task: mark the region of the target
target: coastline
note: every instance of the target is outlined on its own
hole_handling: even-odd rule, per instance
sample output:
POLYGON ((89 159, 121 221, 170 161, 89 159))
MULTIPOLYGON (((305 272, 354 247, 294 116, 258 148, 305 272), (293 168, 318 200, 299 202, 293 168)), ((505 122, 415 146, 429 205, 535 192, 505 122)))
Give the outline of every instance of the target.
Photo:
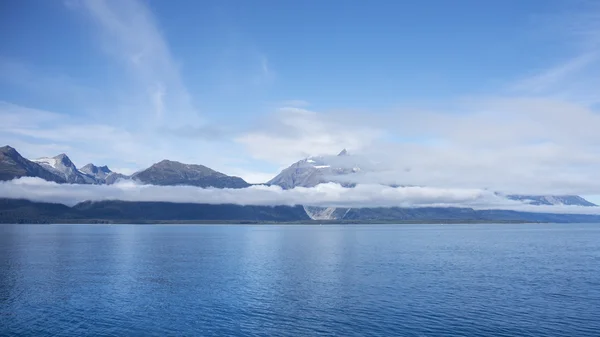
POLYGON ((464 224, 530 224, 547 223, 549 222, 535 221, 499 220, 495 221, 491 220, 449 220, 445 221, 435 220, 374 220, 370 221, 338 220, 331 220, 291 221, 276 221, 236 220, 141 220, 113 219, 109 220, 97 219, 53 219, 52 221, 26 222, 22 222, 0 223, 3 225, 22 225, 45 224, 49 225, 72 224, 92 225, 95 224, 118 225, 308 225, 312 226, 327 225, 386 225, 421 224, 425 225, 464 224))

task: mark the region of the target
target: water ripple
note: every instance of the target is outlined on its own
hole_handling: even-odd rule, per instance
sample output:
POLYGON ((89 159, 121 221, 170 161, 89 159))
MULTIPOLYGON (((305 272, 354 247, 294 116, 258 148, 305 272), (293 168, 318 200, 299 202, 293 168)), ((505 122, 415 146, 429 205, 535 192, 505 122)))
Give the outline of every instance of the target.
POLYGON ((73 336, 409 336, 597 336, 600 329, 600 274, 596 271, 600 254, 600 226, 595 225, 375 226, 66 226, 0 226, 0 335, 73 336))

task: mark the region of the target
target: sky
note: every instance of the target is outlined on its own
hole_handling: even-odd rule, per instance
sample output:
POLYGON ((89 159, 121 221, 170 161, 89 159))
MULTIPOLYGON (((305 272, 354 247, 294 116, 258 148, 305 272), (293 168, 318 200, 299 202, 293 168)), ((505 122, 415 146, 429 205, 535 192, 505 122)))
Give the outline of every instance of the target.
POLYGON ((579 0, 405 1, 243 1, 75 0, 53 1, 0 1, 0 145, 11 145, 28 159, 67 153, 76 165, 107 165, 114 171, 129 174, 164 159, 200 164, 254 183, 265 182, 291 163, 311 155, 333 155, 344 149, 381 167, 365 179, 365 183, 397 182, 443 189, 485 189, 526 193, 579 194, 600 202, 600 115, 600 2, 579 0))

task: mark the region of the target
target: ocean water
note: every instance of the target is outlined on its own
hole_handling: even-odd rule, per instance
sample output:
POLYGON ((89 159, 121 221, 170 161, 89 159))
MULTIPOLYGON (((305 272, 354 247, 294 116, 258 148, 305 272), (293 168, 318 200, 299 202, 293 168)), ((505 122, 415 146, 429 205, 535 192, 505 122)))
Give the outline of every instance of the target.
POLYGON ((0 225, 0 336, 377 336, 600 336, 600 225, 513 224, 507 225, 379 225, 318 226, 66 225, 0 225))

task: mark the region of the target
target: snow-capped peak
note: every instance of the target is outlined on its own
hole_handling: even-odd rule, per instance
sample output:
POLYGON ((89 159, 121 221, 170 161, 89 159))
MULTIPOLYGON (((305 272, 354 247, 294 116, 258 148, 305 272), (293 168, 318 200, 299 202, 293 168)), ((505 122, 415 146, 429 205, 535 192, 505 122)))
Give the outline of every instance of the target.
POLYGON ((51 167, 56 168, 57 164, 57 159, 56 159, 52 157, 44 157, 40 158, 31 160, 39 164, 51 166, 51 167))
POLYGON ((44 157, 36 159, 31 160, 39 164, 46 165, 56 169, 60 169, 62 167, 75 167, 74 165, 67 155, 63 153, 53 157, 44 157))
POLYGON ((39 164, 48 171, 65 178, 66 181, 70 183, 87 183, 91 184, 96 183, 96 179, 92 176, 80 170, 79 171, 67 155, 63 153, 53 157, 45 157, 31 160, 39 164))

